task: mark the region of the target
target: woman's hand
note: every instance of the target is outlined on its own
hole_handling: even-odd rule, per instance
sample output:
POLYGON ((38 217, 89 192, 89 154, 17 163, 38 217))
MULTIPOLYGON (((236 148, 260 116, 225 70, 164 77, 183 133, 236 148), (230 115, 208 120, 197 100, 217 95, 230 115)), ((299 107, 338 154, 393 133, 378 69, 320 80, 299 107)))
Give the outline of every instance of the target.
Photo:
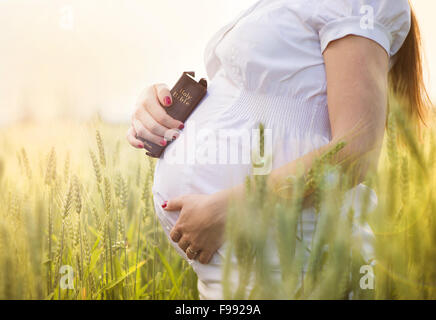
POLYGON ((172 98, 169 88, 164 84, 156 84, 145 89, 141 94, 136 104, 136 109, 132 117, 132 121, 131 126, 128 130, 127 137, 128 142, 135 148, 145 148, 141 139, 148 140, 158 145, 165 146, 167 142, 176 139, 178 135, 177 129, 181 130, 184 126, 182 122, 174 119, 167 114, 164 108, 172 105, 172 98))
POLYGON ((223 244, 226 218, 228 201, 228 197, 226 192, 221 192, 211 195, 187 195, 176 198, 166 202, 161 206, 167 211, 181 211, 179 218, 170 235, 171 239, 178 244, 181 249, 186 252, 189 259, 198 259, 200 263, 205 264, 209 263, 213 255, 223 244))

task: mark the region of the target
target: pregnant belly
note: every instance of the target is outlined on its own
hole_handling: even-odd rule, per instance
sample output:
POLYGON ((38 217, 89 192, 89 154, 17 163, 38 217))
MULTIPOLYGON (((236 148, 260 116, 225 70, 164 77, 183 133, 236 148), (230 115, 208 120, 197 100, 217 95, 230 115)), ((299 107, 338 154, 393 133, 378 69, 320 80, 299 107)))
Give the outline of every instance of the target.
POLYGON ((264 143, 264 155, 259 154, 259 134, 249 134, 249 132, 260 132, 252 122, 228 119, 225 125, 212 123, 200 127, 197 131, 204 129, 204 133, 195 135, 190 132, 191 128, 188 121, 185 130, 175 142, 168 147, 163 158, 159 160, 155 172, 153 191, 158 193, 166 200, 186 194, 211 194, 243 183, 248 175, 267 175, 274 169, 294 160, 328 142, 327 137, 306 137, 291 136, 285 132, 269 135, 265 132, 264 143), (227 134, 222 134, 223 130, 227 134))
POLYGON ((327 116, 317 111, 326 109, 303 104, 299 101, 285 98, 258 96, 246 92, 236 87, 228 81, 224 74, 218 74, 210 84, 207 95, 193 113, 185 124, 185 128, 179 137, 168 146, 163 156, 158 162, 155 173, 153 190, 166 200, 189 193, 210 194, 242 183, 249 174, 268 174, 271 170, 295 159, 329 142, 328 129, 323 130, 327 116), (264 139, 264 154, 259 153, 260 132, 259 123, 265 124, 264 139), (312 123, 315 130, 308 130, 312 123))
POLYGON ((224 115, 217 121, 187 121, 183 134, 166 149, 163 158, 159 159, 155 172, 153 191, 158 193, 167 200, 185 194, 211 194, 243 183, 248 175, 267 175, 275 168, 282 166, 329 142, 327 137, 317 136, 292 135, 291 132, 265 129, 264 136, 263 155, 260 151, 260 132, 256 123, 249 120, 235 119, 224 115))
MULTIPOLYGON (((185 194, 210 194, 243 183, 245 179, 251 172, 250 158, 246 162, 240 157, 235 163, 225 162, 220 163, 219 147, 215 147, 219 142, 210 143, 205 141, 200 138, 200 143, 209 144, 198 147, 196 152, 192 151, 189 146, 184 145, 184 133, 179 138, 178 144, 172 144, 166 153, 170 154, 170 158, 159 160, 155 170, 153 191, 159 193, 162 198, 169 199, 185 194), (183 151, 185 151, 185 157, 181 156, 182 152, 175 156, 178 148, 183 151)), ((239 151, 242 153, 242 148, 238 148, 239 151)))
MULTIPOLYGON (((234 129, 241 128, 247 128, 248 124, 244 121, 226 121, 226 112, 240 96, 240 89, 230 82, 223 73, 218 73, 209 85, 207 95, 191 115, 186 123, 181 135, 167 147, 162 158, 158 160, 155 172, 153 191, 166 199, 170 199, 184 194, 195 193, 212 193, 242 182, 249 171, 250 166, 249 162, 234 161, 234 164, 220 160, 219 150, 223 150, 221 143, 229 138, 229 132, 225 132, 226 137, 220 137, 220 132, 227 129, 231 129, 233 135, 238 134, 234 129)), ((235 149, 233 153, 240 151, 235 149)))

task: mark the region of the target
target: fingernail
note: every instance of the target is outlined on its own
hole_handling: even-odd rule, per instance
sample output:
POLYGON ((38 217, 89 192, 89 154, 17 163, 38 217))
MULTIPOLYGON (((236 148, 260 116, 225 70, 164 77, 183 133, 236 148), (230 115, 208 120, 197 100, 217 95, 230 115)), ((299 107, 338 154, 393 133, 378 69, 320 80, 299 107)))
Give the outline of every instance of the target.
POLYGON ((171 102, 172 102, 170 97, 168 96, 167 95, 164 99, 164 103, 169 106, 170 104, 171 106, 171 102))
POLYGON ((161 140, 160 144, 163 146, 166 146, 167 142, 166 140, 161 140))
POLYGON ((164 208, 164 210, 167 206, 168 201, 165 201, 163 205, 162 203, 162 208, 164 208))
POLYGON ((184 124, 181 124, 179 127, 180 130, 184 129, 184 124))
POLYGON ((176 140, 177 138, 178 137, 174 135, 173 138, 173 140, 176 140))
POLYGON ((145 145, 141 144, 137 146, 140 148, 144 148, 144 146, 145 145))

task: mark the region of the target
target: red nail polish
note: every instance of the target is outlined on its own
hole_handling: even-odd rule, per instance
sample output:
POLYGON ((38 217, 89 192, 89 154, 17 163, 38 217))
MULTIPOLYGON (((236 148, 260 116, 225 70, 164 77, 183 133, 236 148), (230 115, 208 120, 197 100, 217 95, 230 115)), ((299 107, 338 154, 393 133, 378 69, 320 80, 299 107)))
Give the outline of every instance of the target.
POLYGON ((164 210, 167 206, 167 202, 169 201, 165 201, 163 205, 162 203, 162 208, 164 208, 164 210))
POLYGON ((167 141, 165 140, 161 140, 160 144, 163 146, 166 146, 167 145, 167 141))
POLYGON ((173 136, 173 140, 176 140, 177 138, 177 136, 173 136))
POLYGON ((144 148, 144 145, 141 144, 137 147, 141 148, 144 148))
POLYGON ((184 124, 181 124, 179 127, 180 130, 184 129, 184 124))
POLYGON ((171 105, 172 102, 170 97, 168 96, 164 98, 164 102, 167 106, 171 105))

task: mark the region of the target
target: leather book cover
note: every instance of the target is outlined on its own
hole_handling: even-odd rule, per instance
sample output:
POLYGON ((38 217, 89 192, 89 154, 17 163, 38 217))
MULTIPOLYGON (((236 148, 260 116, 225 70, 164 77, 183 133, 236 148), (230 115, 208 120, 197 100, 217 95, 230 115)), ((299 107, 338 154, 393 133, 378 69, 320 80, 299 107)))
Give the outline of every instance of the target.
MULTIPOLYGON (((171 92, 173 103, 170 107, 164 109, 173 118, 182 122, 185 122, 207 93, 207 82, 204 78, 197 82, 194 78, 196 74, 193 72, 184 72, 176 84, 171 90, 171 92)), ((141 139, 144 143, 144 147, 147 151, 146 155, 156 158, 160 158, 164 150, 172 141, 166 141, 168 142, 166 146, 161 146, 146 140, 141 139)))

